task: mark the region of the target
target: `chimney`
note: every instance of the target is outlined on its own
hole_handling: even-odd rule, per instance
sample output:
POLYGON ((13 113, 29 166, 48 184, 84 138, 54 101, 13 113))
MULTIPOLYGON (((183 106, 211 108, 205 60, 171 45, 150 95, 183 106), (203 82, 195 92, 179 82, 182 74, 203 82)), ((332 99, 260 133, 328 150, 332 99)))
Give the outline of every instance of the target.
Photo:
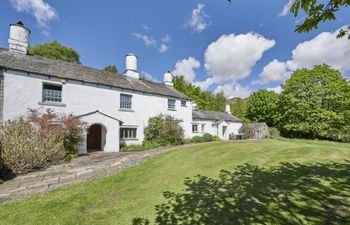
POLYGON ((230 105, 231 104, 226 103, 225 112, 229 114, 233 114, 231 112, 230 105))
POLYGON ((12 52, 16 52, 24 54, 28 54, 29 45, 29 41, 30 31, 26 26, 25 28, 24 24, 20 21, 15 24, 11 24, 10 27, 10 32, 8 40, 9 47, 9 51, 12 52))
POLYGON ((124 74, 125 75, 129 77, 130 77, 134 78, 139 79, 139 72, 137 70, 137 57, 136 55, 132 53, 128 53, 126 56, 126 70, 124 74))
POLYGON ((174 85, 173 82, 173 76, 171 72, 169 71, 165 73, 164 74, 164 84, 168 86, 172 86, 174 85))

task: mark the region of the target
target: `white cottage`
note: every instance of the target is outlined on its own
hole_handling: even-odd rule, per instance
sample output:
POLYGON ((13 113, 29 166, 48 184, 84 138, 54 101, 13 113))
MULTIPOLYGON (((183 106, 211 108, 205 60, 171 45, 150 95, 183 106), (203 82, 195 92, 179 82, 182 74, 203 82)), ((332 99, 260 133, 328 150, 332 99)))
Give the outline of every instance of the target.
POLYGON ((51 108, 56 112, 77 115, 89 125, 84 141, 79 147, 79 153, 83 154, 91 151, 100 150, 108 152, 117 152, 121 143, 129 145, 136 144, 141 144, 144 138, 144 129, 147 125, 149 118, 161 114, 170 115, 180 120, 187 138, 206 133, 217 135, 224 140, 228 139, 230 133, 237 134, 242 122, 231 114, 228 109, 226 113, 193 110, 194 104, 190 98, 175 89, 172 82, 172 74, 168 72, 164 74, 164 83, 162 84, 139 79, 139 74, 137 66, 137 56, 133 54, 126 55, 126 69, 124 74, 117 74, 91 68, 83 65, 45 58, 38 56, 28 55, 29 40, 30 30, 20 23, 10 25, 9 49, 0 48, 0 121, 4 121, 17 118, 26 114, 29 109, 43 109, 51 108))

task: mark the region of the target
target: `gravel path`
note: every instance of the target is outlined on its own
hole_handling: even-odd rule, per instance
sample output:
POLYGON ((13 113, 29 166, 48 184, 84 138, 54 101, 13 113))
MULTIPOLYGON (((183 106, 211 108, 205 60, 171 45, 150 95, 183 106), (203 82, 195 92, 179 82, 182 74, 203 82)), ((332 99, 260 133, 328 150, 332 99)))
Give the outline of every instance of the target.
POLYGON ((50 167, 45 170, 36 172, 32 172, 22 176, 19 176, 0 185, 0 204, 11 200, 27 198, 36 194, 44 193, 48 191, 86 181, 96 177, 106 176, 117 172, 127 168, 133 167, 146 160, 154 157, 162 153, 184 147, 182 146, 176 146, 174 147, 166 147, 140 152, 131 152, 109 153, 100 152, 92 153, 88 155, 80 157, 66 164, 58 165, 50 167))

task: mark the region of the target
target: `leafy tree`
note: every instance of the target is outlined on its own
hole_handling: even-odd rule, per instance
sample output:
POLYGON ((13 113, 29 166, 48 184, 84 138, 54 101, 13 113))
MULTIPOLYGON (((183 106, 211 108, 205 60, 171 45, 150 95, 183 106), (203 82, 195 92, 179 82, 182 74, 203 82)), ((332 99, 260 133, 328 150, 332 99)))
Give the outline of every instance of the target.
POLYGON ((117 67, 114 65, 109 65, 107 66, 102 70, 107 71, 115 73, 118 73, 117 67))
POLYGON ((259 90, 251 95, 247 103, 247 110, 246 115, 247 119, 248 119, 253 122, 266 122, 268 126, 274 126, 276 123, 276 111, 279 95, 272 91, 263 90, 259 90))
POLYGON ((279 114, 279 126, 282 134, 292 137, 315 138, 319 138, 350 141, 350 86, 340 72, 326 65, 319 65, 311 69, 299 69, 294 72, 291 77, 283 86, 283 91, 278 104, 279 114))
POLYGON ((197 104, 200 109, 204 110, 221 111, 225 111, 226 99, 223 94, 223 93, 214 94, 210 92, 206 92, 201 90, 200 87, 194 85, 185 81, 183 76, 176 76, 174 79, 174 87, 178 90, 194 100, 197 104))
POLYGON ((29 53, 33 55, 37 55, 42 56, 49 58, 61 60, 69 62, 78 63, 80 63, 80 57, 79 53, 75 50, 71 48, 61 45, 58 41, 54 41, 49 43, 43 44, 37 44, 30 48, 29 53))
MULTIPOLYGON (((350 0, 330 0, 326 1, 306 0, 295 0, 291 8, 291 12, 295 15, 293 16, 297 17, 302 9, 306 15, 306 18, 302 24, 296 26, 296 32, 309 32, 310 30, 317 29, 319 25, 319 23, 327 21, 335 20, 336 18, 335 13, 341 9, 341 8, 350 6, 350 0)), ((341 29, 337 37, 339 38, 345 36, 350 31, 350 25, 346 29, 341 29)), ((347 38, 350 39, 350 33, 347 38)))
POLYGON ((232 114, 243 120, 245 120, 246 116, 247 106, 247 100, 239 98, 238 99, 230 101, 230 107, 232 114))

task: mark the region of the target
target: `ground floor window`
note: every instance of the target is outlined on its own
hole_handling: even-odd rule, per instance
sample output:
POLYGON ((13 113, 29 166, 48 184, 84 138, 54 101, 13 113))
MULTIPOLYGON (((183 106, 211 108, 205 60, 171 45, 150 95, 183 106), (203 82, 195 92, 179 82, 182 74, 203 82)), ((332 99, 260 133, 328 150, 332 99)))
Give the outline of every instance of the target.
POLYGON ((125 139, 136 139, 137 137, 137 128, 121 128, 120 131, 120 138, 125 139))
POLYGON ((192 127, 192 131, 193 133, 197 133, 198 131, 198 124, 193 124, 192 127))
POLYGON ((205 124, 201 124, 201 132, 204 133, 205 131, 205 124))

